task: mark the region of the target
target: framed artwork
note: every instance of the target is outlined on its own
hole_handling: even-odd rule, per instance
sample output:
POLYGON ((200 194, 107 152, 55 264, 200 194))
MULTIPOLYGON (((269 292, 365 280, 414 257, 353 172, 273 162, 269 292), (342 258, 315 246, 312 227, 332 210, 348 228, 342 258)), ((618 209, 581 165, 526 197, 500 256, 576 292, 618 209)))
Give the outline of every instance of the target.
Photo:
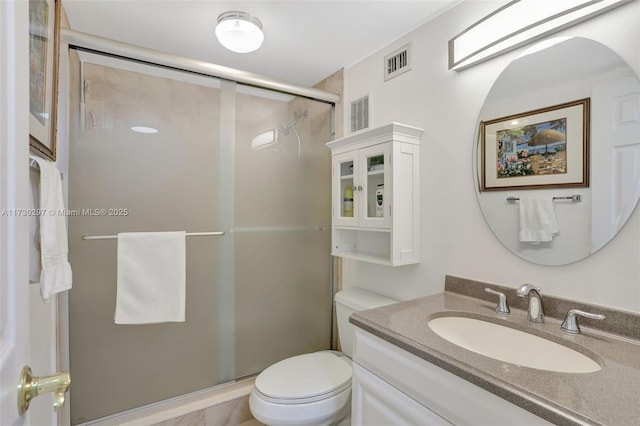
POLYGON ((29 140, 30 148, 37 151, 44 156, 55 161, 56 155, 56 135, 58 79, 59 35, 60 9, 61 0, 29 0, 29 34, 30 56, 30 111, 29 140))
POLYGON ((490 191, 524 189, 576 187, 589 187, 589 138, 590 98, 579 100, 481 122, 481 147, 482 191, 490 191))

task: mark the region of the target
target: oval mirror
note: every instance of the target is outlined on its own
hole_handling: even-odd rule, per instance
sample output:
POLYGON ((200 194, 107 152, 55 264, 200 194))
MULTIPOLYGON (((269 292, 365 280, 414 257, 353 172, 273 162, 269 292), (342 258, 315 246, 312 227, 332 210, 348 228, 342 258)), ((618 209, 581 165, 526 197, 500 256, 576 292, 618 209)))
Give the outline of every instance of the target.
POLYGON ((541 265, 563 265, 583 259, 600 249, 615 236, 633 212, 640 195, 640 84, 634 72, 620 56, 599 42, 579 37, 557 37, 534 45, 509 64, 493 85, 480 112, 478 132, 474 146, 474 173, 478 200, 486 221, 497 238, 512 252, 524 259, 541 265))

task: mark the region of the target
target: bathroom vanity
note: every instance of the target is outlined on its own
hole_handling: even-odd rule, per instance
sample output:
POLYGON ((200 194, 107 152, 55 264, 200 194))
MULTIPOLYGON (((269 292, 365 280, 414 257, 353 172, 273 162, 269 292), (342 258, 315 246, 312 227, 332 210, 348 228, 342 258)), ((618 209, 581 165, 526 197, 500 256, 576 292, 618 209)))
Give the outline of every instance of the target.
POLYGON ((357 425, 386 424, 426 424, 435 426, 444 425, 475 425, 482 418, 482 424, 505 425, 513 424, 532 425, 551 425, 547 421, 435 365, 372 334, 359 329, 355 334, 356 360, 353 366, 353 403, 352 424, 357 425))
MULTIPOLYGON (((515 289, 448 276, 443 293, 353 314, 351 321, 356 327, 354 356, 352 421, 354 425, 382 423, 395 424, 472 425, 483 424, 507 425, 513 424, 637 425, 640 421, 640 316, 596 306, 543 295, 546 312, 546 322, 537 324, 528 321, 524 299, 516 298, 515 289), (559 345, 593 360, 598 371, 573 373, 526 367, 502 361, 468 350, 441 337, 429 327, 429 321, 446 316, 473 318, 495 325, 521 331, 559 345), (572 307, 607 315, 605 322, 582 319, 582 333, 572 335, 560 331, 561 318, 572 307), (512 309, 508 316, 496 314, 496 299, 483 291, 487 287, 504 292, 512 309)), ((503 348, 518 344, 510 340, 502 343, 503 348)))

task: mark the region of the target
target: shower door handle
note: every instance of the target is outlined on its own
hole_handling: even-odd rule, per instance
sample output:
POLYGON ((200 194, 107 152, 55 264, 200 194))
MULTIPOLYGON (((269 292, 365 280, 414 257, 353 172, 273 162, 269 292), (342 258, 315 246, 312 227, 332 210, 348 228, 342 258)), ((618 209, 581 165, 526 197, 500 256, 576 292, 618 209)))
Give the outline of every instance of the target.
POLYGON ((31 400, 37 396, 49 392, 53 392, 53 407, 55 411, 59 411, 64 406, 65 400, 65 395, 71 383, 70 374, 68 371, 48 376, 40 377, 33 377, 30 366, 24 366, 22 370, 18 387, 18 411, 21 416, 28 410, 31 400))

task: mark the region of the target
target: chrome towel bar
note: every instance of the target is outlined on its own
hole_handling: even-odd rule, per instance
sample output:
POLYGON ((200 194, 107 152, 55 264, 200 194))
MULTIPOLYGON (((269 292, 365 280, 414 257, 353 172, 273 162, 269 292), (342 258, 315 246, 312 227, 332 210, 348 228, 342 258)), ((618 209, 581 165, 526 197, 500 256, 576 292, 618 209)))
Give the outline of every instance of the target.
MULTIPOLYGON (((119 237, 116 235, 84 235, 80 238, 83 240, 113 240, 119 237)), ((206 232, 186 233, 186 237, 195 237, 216 236, 220 236, 225 235, 225 232, 217 231, 215 232, 206 232)))
MULTIPOLYGON (((561 197, 555 197, 551 198, 555 201, 558 200, 570 200, 573 202, 581 202, 582 200, 582 196, 578 194, 574 195, 561 197)), ((514 203, 520 200, 520 198, 511 196, 506 197, 506 201, 510 203, 514 203)))

